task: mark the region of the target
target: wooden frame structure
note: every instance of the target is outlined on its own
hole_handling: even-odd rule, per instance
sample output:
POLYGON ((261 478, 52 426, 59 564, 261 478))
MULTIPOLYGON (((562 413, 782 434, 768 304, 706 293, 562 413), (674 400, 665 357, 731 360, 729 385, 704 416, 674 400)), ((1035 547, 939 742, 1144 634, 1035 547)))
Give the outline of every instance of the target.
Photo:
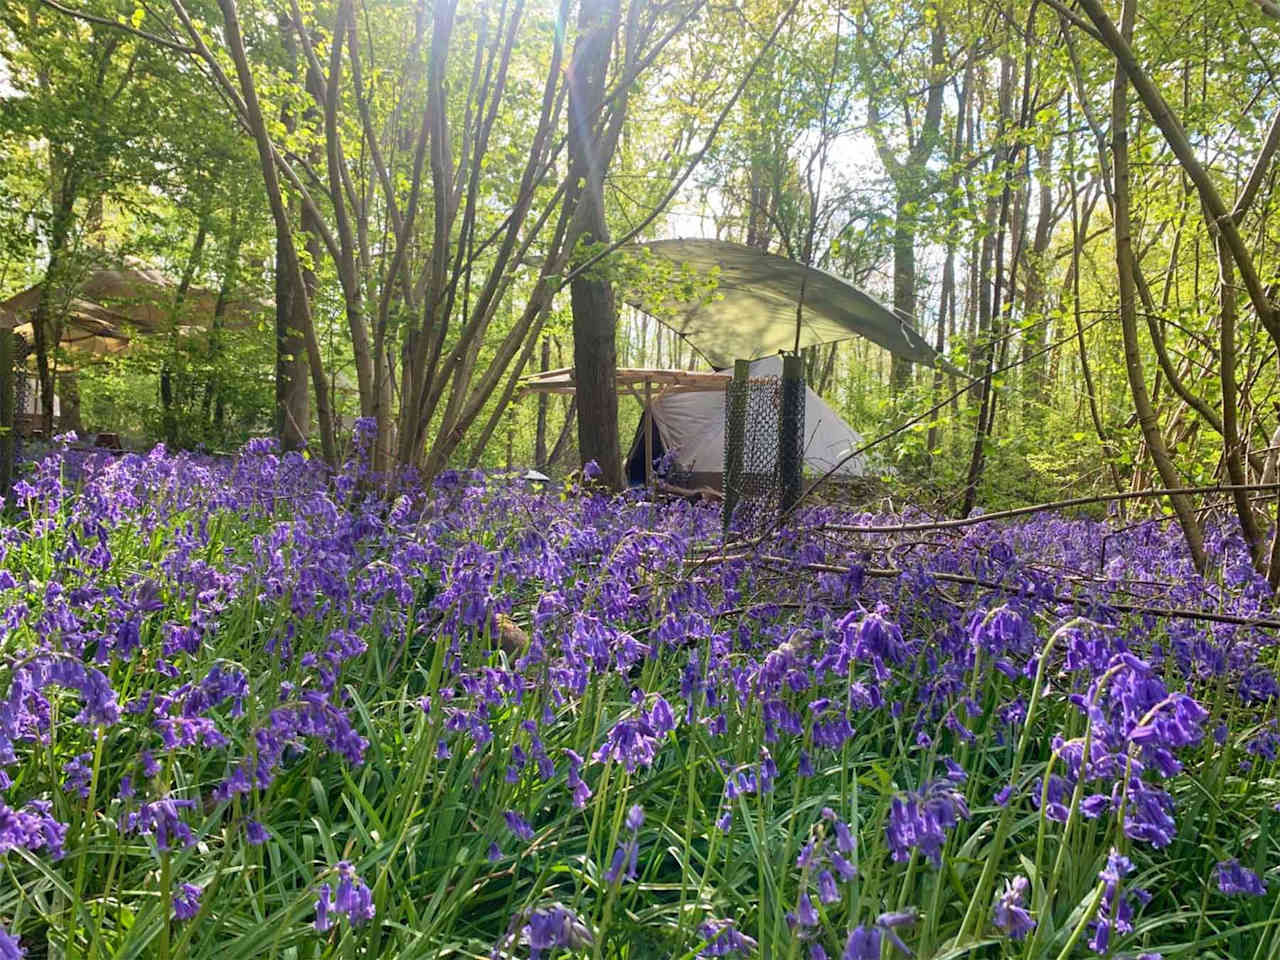
MULTIPOLYGON (((617 392, 631 395, 642 404, 642 425, 645 447, 645 471, 646 487, 652 490, 654 486, 652 436, 652 401, 657 397, 677 393, 708 392, 723 392, 733 378, 732 374, 713 371, 697 371, 645 368, 619 368, 616 372, 617 392), (660 387, 655 397, 654 386, 660 387)), ((576 393, 576 381, 572 367, 564 367, 523 377, 519 391, 520 396, 530 393, 571 394, 576 393)))
MULTIPOLYGON (((615 372, 618 393, 628 393, 639 399, 638 386, 650 391, 655 384, 662 387, 659 395, 673 393, 722 391, 732 378, 732 374, 713 371, 697 371, 638 368, 620 368, 615 372)), ((577 391, 573 368, 566 367, 533 374, 522 378, 520 393, 572 394, 577 391)))

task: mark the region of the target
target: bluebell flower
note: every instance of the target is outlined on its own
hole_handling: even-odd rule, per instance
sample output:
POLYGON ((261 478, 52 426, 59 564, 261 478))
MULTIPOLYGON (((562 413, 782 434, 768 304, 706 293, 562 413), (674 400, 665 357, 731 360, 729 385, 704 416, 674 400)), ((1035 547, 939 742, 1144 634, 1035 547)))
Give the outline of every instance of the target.
POLYGON ((842 880, 846 882, 852 881, 857 875, 857 869, 837 851, 829 851, 828 856, 833 868, 842 880))
POLYGON ((754 939, 740 932, 732 920, 718 919, 710 919, 699 925, 698 934, 707 943, 697 955, 707 957, 719 957, 733 955, 748 956, 756 951, 757 943, 754 939))
POLYGON ((941 852, 946 840, 946 831, 952 828, 962 819, 967 819, 970 813, 962 795, 947 778, 941 778, 929 784, 922 791, 892 798, 885 832, 892 858, 899 862, 909 860, 912 849, 918 849, 938 867, 941 863, 941 852))
POLYGON ((372 919, 375 914, 375 907, 372 901, 371 890, 355 873, 354 867, 348 861, 343 861, 338 864, 339 879, 334 900, 334 910, 347 916, 352 926, 359 926, 372 919))
POLYGON ((580 950, 591 945, 594 939, 588 927, 572 910, 560 904, 531 911, 522 931, 530 949, 530 960, 539 960, 546 951, 562 948, 580 950))
POLYGON ((840 894, 835 879, 831 872, 827 870, 821 870, 818 875, 817 880, 819 900, 824 904, 831 904, 840 900, 840 894))
POLYGON ((318 888, 318 896, 315 906, 316 917, 314 923, 315 929, 319 932, 326 932, 332 927, 333 921, 329 915, 332 908, 331 891, 331 886, 327 882, 318 888))
POLYGON ((532 827, 525 818, 515 811, 505 811, 504 816, 508 829, 517 837, 522 840, 529 841, 533 840, 535 834, 532 827))
POLYGON ((26 950, 21 945, 19 938, 12 935, 2 927, 0 927, 0 960, 21 960, 26 954, 26 950))
POLYGON ((77 756, 63 766, 63 771, 68 775, 63 784, 64 791, 77 793, 83 800, 89 796, 92 773, 92 753, 85 752, 77 756))
POLYGON ((1235 858, 1217 864, 1216 868, 1218 887, 1222 893, 1230 895, 1261 896, 1265 895, 1267 887, 1265 881, 1255 872, 1242 866, 1235 858))
POLYGON ((849 934, 840 960, 880 960, 881 954, 882 932, 877 926, 859 926, 855 927, 849 934))
POLYGON ((643 826, 645 819, 644 808, 640 805, 636 804, 629 808, 624 821, 626 828, 634 833, 643 826))
POLYGON ((795 921, 800 927, 813 927, 819 925, 820 919, 808 893, 803 891, 799 895, 794 915, 795 921))
POLYGON ((1111 937, 1113 933, 1126 933, 1132 930, 1133 909, 1131 899, 1121 888, 1122 881, 1133 869, 1132 862, 1113 848, 1109 854, 1107 863, 1099 873, 1099 879, 1104 883, 1104 890, 1089 946, 1096 954, 1105 955, 1111 951, 1111 937))
POLYGON ((173 898, 173 915, 176 920, 189 920, 198 915, 200 908, 200 900, 203 890, 200 886, 188 883, 183 883, 179 891, 173 898))
POLYGON ((657 754, 659 736, 648 717, 642 713, 639 717, 620 720, 608 733, 605 741, 592 756, 595 761, 602 762, 610 758, 624 765, 628 772, 634 772, 639 766, 651 766, 657 754))
POLYGON ((993 912, 993 921, 995 926, 1016 941, 1024 939, 1035 927, 1036 922, 1025 908, 1025 898, 1029 888, 1029 882, 1025 876, 1018 876, 1006 882, 1004 891, 997 896, 993 912))

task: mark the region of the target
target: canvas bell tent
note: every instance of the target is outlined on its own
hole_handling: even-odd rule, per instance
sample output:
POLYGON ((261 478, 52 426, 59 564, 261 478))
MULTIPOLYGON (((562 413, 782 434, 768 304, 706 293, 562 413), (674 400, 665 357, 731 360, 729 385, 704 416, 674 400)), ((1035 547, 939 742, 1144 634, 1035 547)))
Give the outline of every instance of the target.
MULTIPOLYGON (((723 383, 715 390, 664 392, 652 394, 645 415, 641 418, 625 464, 628 481, 635 486, 646 482, 646 449, 644 431, 652 423, 649 444, 655 459, 665 457, 680 470, 687 485, 723 489, 727 409, 723 383)), ((801 447, 806 471, 823 475, 834 468, 836 477, 851 478, 865 475, 869 464, 864 456, 849 457, 861 444, 861 438, 813 389, 805 387, 804 430, 801 447)), ((777 356, 751 362, 749 375, 753 379, 781 378, 783 361, 777 356)), ((727 382, 727 375, 719 375, 727 382)))

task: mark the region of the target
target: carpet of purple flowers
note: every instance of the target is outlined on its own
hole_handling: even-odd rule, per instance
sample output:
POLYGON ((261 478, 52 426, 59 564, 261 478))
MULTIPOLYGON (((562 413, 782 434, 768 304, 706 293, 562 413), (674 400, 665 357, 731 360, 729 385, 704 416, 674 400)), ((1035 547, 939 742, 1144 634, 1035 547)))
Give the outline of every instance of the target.
POLYGON ((1271 598, 1229 525, 1213 527, 1214 579, 1197 577, 1171 524, 1116 525, 1051 516, 921 535, 833 532, 832 524, 886 525, 910 518, 813 508, 765 539, 725 545, 718 511, 682 503, 528 490, 509 480, 462 473, 382 495, 355 458, 338 477, 259 440, 234 457, 53 454, 25 475, 0 543, 0 957, 550 957, 1025 958, 1280 957, 1280 745, 1275 628, 1161 615, 1134 607, 1207 609, 1245 620, 1267 618, 1271 598))

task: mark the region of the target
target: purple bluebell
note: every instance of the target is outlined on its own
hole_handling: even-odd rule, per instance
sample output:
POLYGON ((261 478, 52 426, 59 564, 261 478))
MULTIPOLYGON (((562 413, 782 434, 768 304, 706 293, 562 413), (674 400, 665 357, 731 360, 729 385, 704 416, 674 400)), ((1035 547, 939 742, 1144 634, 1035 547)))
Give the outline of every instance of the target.
POLYGON ((892 858, 899 862, 909 860, 912 850, 919 850, 937 866, 941 865, 941 852, 946 840, 946 832, 970 815, 963 795, 956 790, 951 780, 944 777, 927 784, 923 790, 892 798, 885 831, 892 858))
POLYGON ((356 874, 353 866, 348 861, 341 861, 337 868, 339 879, 335 894, 333 909, 347 916, 352 926, 360 926, 372 919, 376 913, 370 889, 356 874))
POLYGON ((25 948, 21 946, 19 938, 12 935, 2 927, 0 927, 0 960, 21 960, 26 954, 25 948))
POLYGON ((530 841, 534 839, 535 834, 532 827, 525 818, 515 811, 505 811, 504 816, 508 829, 518 838, 525 841, 530 841))
POLYGON ((808 893, 803 890, 799 895, 796 908, 793 916, 796 924, 804 928, 817 926, 821 920, 808 893))
POLYGON ((1026 908, 1026 898, 1029 888, 1029 880, 1024 876, 1018 876, 1006 882, 1003 893, 998 895, 993 910, 993 922, 995 926, 1016 941, 1024 939, 1035 927, 1036 922, 1026 908))
POLYGON ((530 912, 522 931, 530 949, 530 960, 539 960, 545 952, 559 948, 581 950, 595 942, 589 927, 571 910, 560 903, 530 912))
POLYGON ((197 916, 200 910, 200 900, 204 889, 196 884, 185 883, 180 886, 179 891, 173 898, 172 906, 174 918, 178 920, 189 920, 197 916))
POLYGON ((319 932, 326 932, 331 928, 334 922, 330 915, 332 909, 331 886, 327 883, 320 885, 318 891, 318 896, 315 906, 316 916, 314 922, 315 929, 319 932))
POLYGON ((1230 859, 1217 864, 1216 869, 1218 888, 1222 893, 1230 895, 1261 896, 1265 895, 1267 888, 1265 881, 1256 872, 1244 867, 1235 859, 1230 859))
POLYGON ((823 904, 829 905, 839 901, 840 895, 835 879, 830 871, 825 869, 818 872, 817 883, 819 899, 823 904))
POLYGON ((707 943, 697 955, 707 957, 719 957, 733 955, 748 956, 755 952, 758 944, 754 939, 740 932, 732 920, 722 919, 709 919, 701 924, 698 929, 699 936, 707 943))
POLYGON ((853 927, 850 932, 841 955, 841 960, 880 960, 883 934, 878 926, 860 926, 853 927))
POLYGON ((1103 894, 1089 943, 1090 949, 1101 955, 1108 955, 1111 949, 1111 938, 1114 933, 1126 933, 1132 930, 1133 909, 1131 899, 1121 888, 1122 881, 1133 869, 1132 862, 1113 848, 1109 854, 1107 862, 1098 875, 1103 884, 1103 894))

